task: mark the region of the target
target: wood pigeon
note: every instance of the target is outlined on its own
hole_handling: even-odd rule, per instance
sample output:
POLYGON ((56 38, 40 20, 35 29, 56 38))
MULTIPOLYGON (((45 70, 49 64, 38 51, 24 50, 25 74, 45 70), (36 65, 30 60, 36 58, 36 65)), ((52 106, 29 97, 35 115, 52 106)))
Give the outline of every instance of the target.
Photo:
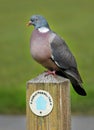
POLYGON ((69 49, 66 43, 63 39, 50 29, 50 27, 48 23, 44 17, 40 15, 33 15, 30 19, 28 26, 31 25, 35 26, 34 27, 34 31, 32 33, 30 41, 30 49, 32 57, 39 63, 43 66, 49 70, 49 73, 56 74, 64 77, 70 79, 70 80, 75 91, 80 95, 85 96, 86 94, 86 93, 82 86, 82 80, 79 73, 77 68, 77 64, 75 59, 73 55, 69 49))

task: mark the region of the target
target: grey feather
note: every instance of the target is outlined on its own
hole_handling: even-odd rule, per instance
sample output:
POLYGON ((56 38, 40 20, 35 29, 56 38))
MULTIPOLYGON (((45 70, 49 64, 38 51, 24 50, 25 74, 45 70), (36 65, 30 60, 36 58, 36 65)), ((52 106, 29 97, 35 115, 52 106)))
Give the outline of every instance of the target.
POLYGON ((74 57, 70 51, 64 40, 59 37, 56 35, 56 36, 53 40, 51 44, 52 54, 53 59, 56 63, 58 66, 59 67, 63 70, 70 75, 74 77, 77 77, 77 81, 78 80, 82 82, 82 80, 79 73, 77 69, 77 65, 74 57))
POLYGON ((74 56, 73 56, 65 42, 65 41, 56 35, 56 36, 53 40, 51 44, 52 53, 53 57, 54 60, 58 62, 56 63, 60 64, 58 65, 61 66, 62 69, 70 69, 72 67, 76 68, 77 66, 74 56))

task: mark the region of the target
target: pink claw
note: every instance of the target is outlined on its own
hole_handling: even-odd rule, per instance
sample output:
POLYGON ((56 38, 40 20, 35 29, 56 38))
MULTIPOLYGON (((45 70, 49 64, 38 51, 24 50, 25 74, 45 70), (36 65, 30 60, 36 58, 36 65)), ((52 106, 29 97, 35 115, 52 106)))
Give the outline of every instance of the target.
POLYGON ((51 75, 56 76, 56 71, 52 71, 48 70, 48 72, 47 70, 45 76, 51 75))

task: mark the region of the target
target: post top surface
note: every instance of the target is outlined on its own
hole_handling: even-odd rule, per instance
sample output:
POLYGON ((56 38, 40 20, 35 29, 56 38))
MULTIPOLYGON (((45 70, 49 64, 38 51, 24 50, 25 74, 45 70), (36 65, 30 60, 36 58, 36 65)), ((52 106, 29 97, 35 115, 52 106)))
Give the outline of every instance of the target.
POLYGON ((69 82, 69 79, 56 75, 55 76, 50 74, 51 75, 47 75, 47 77, 45 72, 39 75, 35 78, 28 81, 27 83, 58 83, 69 82))

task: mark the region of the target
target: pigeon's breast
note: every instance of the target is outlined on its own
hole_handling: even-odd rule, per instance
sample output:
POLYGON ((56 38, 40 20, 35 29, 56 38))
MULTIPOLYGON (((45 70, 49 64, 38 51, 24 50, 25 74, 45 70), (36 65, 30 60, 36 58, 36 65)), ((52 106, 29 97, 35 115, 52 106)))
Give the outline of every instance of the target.
POLYGON ((30 49, 32 57, 39 63, 43 65, 44 67, 49 69, 50 70, 58 70, 58 68, 56 64, 51 60, 51 48, 50 44, 54 37, 53 34, 51 38, 51 35, 48 33, 40 33, 36 31, 34 31, 31 37, 30 45, 31 45, 30 49))
POLYGON ((46 33, 39 33, 38 31, 34 31, 32 34, 30 44, 30 51, 32 56, 36 61, 41 62, 49 58, 50 58, 51 53, 50 44, 49 45, 48 35, 50 34, 46 33))

